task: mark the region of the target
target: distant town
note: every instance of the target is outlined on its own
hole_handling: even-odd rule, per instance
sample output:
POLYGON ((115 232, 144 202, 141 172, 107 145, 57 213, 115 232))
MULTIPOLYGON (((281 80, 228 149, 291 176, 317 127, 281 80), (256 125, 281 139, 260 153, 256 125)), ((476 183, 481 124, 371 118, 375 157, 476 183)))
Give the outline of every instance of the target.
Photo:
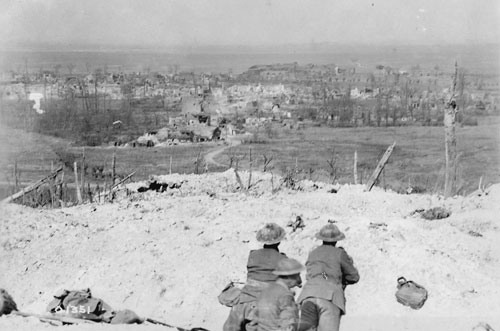
POLYGON ((0 77, 2 121, 15 127, 75 139, 80 145, 148 146, 220 140, 243 133, 272 137, 273 133, 280 128, 297 129, 313 126, 346 127, 373 126, 442 125, 444 106, 453 96, 460 110, 458 120, 463 125, 477 125, 477 116, 500 114, 500 97, 499 78, 495 75, 476 74, 458 66, 455 72, 442 72, 438 66, 427 70, 417 65, 401 68, 379 65, 358 72, 356 62, 349 66, 300 64, 292 63, 251 66, 242 74, 182 72, 176 65, 170 66, 168 72, 159 72, 146 69, 142 72, 131 72, 87 67, 85 72, 76 72, 73 64, 35 71, 23 70, 3 72, 0 77), (451 96, 451 85, 455 83, 455 95, 451 96))

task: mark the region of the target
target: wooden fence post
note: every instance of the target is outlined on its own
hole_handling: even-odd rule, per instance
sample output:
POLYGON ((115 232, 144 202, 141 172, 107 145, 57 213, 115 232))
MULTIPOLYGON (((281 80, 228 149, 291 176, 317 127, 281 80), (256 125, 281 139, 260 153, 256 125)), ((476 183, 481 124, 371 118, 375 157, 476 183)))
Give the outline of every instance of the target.
POLYGON ((112 181, 111 185, 112 187, 115 183, 116 169, 116 154, 117 153, 113 152, 112 165, 112 181))
POLYGON ((14 192, 17 192, 18 191, 19 183, 18 176, 17 163, 17 159, 14 164, 14 170, 15 184, 15 188, 14 192))
POLYGON ((251 185, 252 173, 252 162, 253 164, 252 157, 252 150, 253 149, 249 148, 249 175, 248 180, 247 189, 250 189, 251 185))
POLYGON ((85 161, 85 147, 83 147, 82 163, 81 172, 81 185, 82 195, 85 197, 85 161))
POLYGON ((96 188, 98 200, 99 204, 101 202, 100 197, 100 187, 98 183, 96 188))
POLYGON ((87 195, 90 203, 93 203, 93 195, 91 190, 90 183, 87 183, 87 195))
POLYGON ((354 163, 353 167, 354 177, 354 184, 358 184, 358 180, 357 163, 357 150, 355 150, 354 155, 354 163))
POLYGON ((371 177, 370 178, 367 183, 366 190, 370 191, 379 177, 387 162, 396 144, 396 142, 395 142, 391 145, 390 145, 379 162, 371 177))
POLYGON ((64 197, 63 201, 69 201, 68 192, 68 188, 67 183, 64 183, 64 191, 63 195, 64 197))
POLYGON ((78 181, 77 163, 75 160, 74 165, 74 170, 75 182, 76 188, 77 200, 80 205, 82 202, 82 197, 78 181))
POLYGON ((55 178, 52 178, 49 182, 49 191, 51 204, 51 208, 54 208, 55 200, 55 193, 56 195, 55 189, 56 185, 55 180, 55 178))

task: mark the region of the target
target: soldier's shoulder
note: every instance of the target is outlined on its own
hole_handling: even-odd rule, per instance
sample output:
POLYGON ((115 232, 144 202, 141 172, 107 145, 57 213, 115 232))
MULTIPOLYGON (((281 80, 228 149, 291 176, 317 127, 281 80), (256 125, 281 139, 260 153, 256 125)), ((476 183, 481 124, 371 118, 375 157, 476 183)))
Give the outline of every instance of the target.
POLYGON ((352 258, 347 252, 344 248, 340 247, 339 248, 340 254, 341 258, 342 258, 350 262, 351 263, 353 262, 352 258))
POLYGON ((339 250, 343 253, 348 254, 346 249, 343 247, 338 247, 339 250))

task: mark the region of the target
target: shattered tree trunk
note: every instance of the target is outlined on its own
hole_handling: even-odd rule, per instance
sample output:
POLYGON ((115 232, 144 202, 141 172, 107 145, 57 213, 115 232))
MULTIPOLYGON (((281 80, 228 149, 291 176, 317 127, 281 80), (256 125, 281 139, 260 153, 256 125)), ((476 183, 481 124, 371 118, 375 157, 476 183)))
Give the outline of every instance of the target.
POLYGON ((457 81, 457 76, 458 70, 457 63, 455 63, 455 71, 450 100, 447 104, 444 110, 444 114, 445 144, 445 183, 444 194, 445 198, 452 196, 454 187, 456 182, 457 151, 456 142, 456 122, 457 106, 455 100, 455 93, 457 81))

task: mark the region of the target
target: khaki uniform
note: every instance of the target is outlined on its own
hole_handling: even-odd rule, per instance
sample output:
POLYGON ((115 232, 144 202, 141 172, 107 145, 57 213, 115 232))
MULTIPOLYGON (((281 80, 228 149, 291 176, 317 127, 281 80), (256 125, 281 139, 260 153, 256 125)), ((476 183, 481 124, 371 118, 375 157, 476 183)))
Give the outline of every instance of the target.
POLYGON ((295 302, 293 293, 282 280, 278 280, 274 283, 269 285, 266 290, 262 292, 257 300, 255 314, 258 331, 295 331, 297 327, 299 316, 298 306, 295 302))
POLYGON ((247 264, 247 281, 241 292, 239 299, 239 303, 232 307, 230 314, 223 327, 223 331, 248 331, 256 329, 255 323, 250 322, 254 319, 254 312, 257 298, 261 292, 277 279, 277 276, 272 273, 280 260, 286 258, 286 254, 280 253, 277 249, 267 248, 257 249, 250 252, 247 264))
POLYGON ((311 302, 315 304, 319 312, 319 318, 318 331, 326 331, 337 330, 340 322, 340 316, 346 313, 344 289, 346 285, 355 283, 359 281, 359 274, 352 261, 343 248, 339 248, 331 245, 322 245, 310 252, 306 265, 307 272, 305 285, 298 299, 299 303, 311 302))

